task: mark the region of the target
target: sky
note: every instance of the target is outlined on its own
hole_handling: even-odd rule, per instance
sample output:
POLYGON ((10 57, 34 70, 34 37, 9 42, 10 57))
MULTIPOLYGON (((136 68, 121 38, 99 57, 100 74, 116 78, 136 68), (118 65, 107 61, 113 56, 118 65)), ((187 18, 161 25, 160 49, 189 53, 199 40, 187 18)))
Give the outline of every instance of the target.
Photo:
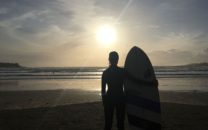
POLYGON ((127 53, 133 46, 137 46, 143 49, 149 57, 153 65, 181 65, 199 62, 208 62, 208 1, 206 0, 0 0, 0 62, 17 62, 24 66, 35 67, 46 67, 89 66, 108 66, 108 53, 111 51, 118 51, 120 58, 119 66, 123 66, 127 53), (115 27, 117 34, 117 41, 110 45, 104 45, 99 43, 96 39, 96 32, 99 27, 105 25, 111 25, 115 27))

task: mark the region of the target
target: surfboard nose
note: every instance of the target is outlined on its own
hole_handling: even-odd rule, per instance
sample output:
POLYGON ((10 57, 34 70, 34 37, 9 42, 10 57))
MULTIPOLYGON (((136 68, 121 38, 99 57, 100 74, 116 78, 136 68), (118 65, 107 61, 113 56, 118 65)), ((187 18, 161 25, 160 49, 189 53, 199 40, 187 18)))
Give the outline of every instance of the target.
POLYGON ((137 52, 138 51, 142 49, 138 48, 140 47, 134 46, 130 49, 129 53, 137 52))
POLYGON ((138 49, 140 47, 134 46, 130 49, 133 50, 138 49))

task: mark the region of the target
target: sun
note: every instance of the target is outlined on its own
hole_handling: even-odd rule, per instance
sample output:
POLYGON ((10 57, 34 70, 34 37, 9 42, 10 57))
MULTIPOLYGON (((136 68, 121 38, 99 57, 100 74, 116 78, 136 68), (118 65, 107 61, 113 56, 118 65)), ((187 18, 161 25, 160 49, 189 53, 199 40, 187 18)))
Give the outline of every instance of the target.
POLYGON ((103 26, 102 26, 99 28, 98 29, 96 33, 96 37, 99 42, 103 44, 110 44, 115 42, 117 37, 116 31, 114 27, 113 26, 105 25, 103 26))

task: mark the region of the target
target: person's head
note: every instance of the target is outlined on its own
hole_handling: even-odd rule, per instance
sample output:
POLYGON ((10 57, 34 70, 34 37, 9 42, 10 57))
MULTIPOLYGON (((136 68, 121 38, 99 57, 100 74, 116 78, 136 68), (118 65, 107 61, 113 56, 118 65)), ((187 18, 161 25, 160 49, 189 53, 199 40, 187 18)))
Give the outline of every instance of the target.
POLYGON ((109 53, 109 59, 110 65, 116 66, 118 63, 119 56, 117 52, 115 51, 113 51, 109 53))

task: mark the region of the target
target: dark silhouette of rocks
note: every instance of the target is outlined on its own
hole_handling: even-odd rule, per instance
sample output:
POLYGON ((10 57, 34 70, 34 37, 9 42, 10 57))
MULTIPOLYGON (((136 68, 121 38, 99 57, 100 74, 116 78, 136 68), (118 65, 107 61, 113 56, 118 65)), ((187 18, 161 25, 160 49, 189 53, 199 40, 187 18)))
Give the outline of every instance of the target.
POLYGON ((0 63, 0 68, 21 68, 23 66, 21 66, 17 63, 0 63))

